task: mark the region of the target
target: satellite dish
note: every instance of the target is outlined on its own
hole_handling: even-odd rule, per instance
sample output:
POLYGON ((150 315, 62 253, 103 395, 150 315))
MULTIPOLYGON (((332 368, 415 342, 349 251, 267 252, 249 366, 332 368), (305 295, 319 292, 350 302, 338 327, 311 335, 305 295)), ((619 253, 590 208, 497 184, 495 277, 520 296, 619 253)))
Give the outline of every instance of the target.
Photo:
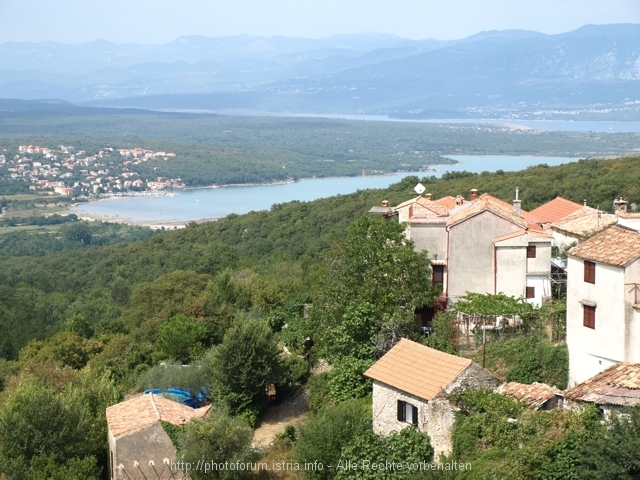
POLYGON ((418 195, 422 195, 425 192, 426 188, 420 183, 418 183, 414 189, 414 190, 418 195))

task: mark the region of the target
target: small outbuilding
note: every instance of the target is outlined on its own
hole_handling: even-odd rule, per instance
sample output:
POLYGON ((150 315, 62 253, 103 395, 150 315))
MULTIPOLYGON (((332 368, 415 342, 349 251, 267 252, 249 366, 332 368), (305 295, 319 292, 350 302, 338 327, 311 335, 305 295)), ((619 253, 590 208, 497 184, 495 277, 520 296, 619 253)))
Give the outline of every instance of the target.
POLYGON ((166 422, 175 425, 184 425, 195 417, 202 417, 209 411, 210 406, 195 409, 154 394, 150 393, 136 396, 106 409, 106 416, 108 427, 108 439, 110 454, 111 480, 132 479, 157 479, 180 478, 175 476, 179 471, 167 464, 167 460, 172 462, 176 457, 176 450, 161 423, 166 422))
POLYGON ((429 435, 436 456, 450 453, 452 446, 451 437, 456 407, 448 398, 450 394, 459 392, 468 388, 494 388, 500 383, 497 377, 471 360, 445 353, 407 339, 402 339, 364 374, 373 380, 373 429, 376 434, 384 436, 413 424, 421 431, 429 435))
POLYGON ((566 392, 565 397, 565 408, 574 409, 582 403, 588 403, 595 404, 605 415, 622 407, 631 407, 640 405, 640 364, 622 362, 613 365, 566 392))
POLYGON ((515 399, 528 405, 533 410, 552 410, 563 407, 564 396, 562 391, 555 387, 542 383, 535 382, 531 384, 524 384, 516 382, 510 382, 500 385, 496 391, 501 394, 515 399))

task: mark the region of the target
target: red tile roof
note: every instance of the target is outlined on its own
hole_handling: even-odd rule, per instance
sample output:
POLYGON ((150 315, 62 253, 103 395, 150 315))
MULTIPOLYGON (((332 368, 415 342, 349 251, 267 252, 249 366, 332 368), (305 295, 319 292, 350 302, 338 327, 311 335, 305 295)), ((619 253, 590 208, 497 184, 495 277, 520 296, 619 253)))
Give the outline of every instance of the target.
POLYGON ((533 215, 542 223, 551 223, 559 220, 582 208, 584 206, 577 203, 563 198, 559 196, 554 199, 538 207, 530 212, 533 215))
POLYGON ((551 229, 559 230, 567 233, 571 236, 583 236, 598 232, 616 223, 617 223, 617 216, 586 206, 584 206, 576 211, 550 225, 551 229))
POLYGON ((634 230, 616 225, 614 225, 579 244, 575 247, 569 250, 568 254, 585 260, 623 267, 640 256, 640 233, 634 230))
POLYGON ((512 208, 506 208, 502 205, 506 202, 499 203, 485 197, 477 200, 458 208, 451 212, 447 224, 451 226, 455 225, 475 215, 485 211, 489 211, 525 229, 527 228, 527 223, 525 219, 514 214, 512 208))
POLYGON ((176 425, 186 424, 191 418, 204 416, 209 410, 210 406, 195 409, 151 393, 146 395, 139 395, 133 398, 107 408, 106 415, 109 431, 115 436, 143 428, 159 421, 166 421, 176 425))
POLYGON ((528 404, 531 409, 536 409, 543 405, 544 403, 555 396, 556 394, 562 392, 558 388, 542 383, 535 382, 531 384, 524 384, 516 382, 510 382, 501 385, 497 390, 498 393, 514 398, 517 400, 528 404))
POLYGON ((628 363, 618 363, 606 369, 602 372, 571 389, 565 394, 565 398, 569 400, 581 402, 589 402, 597 404, 626 405, 631 406, 640 404, 640 364, 628 363))
POLYGON ((470 360, 445 353, 406 339, 402 339, 393 348, 363 374, 368 377, 423 399, 430 400, 438 394, 473 362, 470 360))

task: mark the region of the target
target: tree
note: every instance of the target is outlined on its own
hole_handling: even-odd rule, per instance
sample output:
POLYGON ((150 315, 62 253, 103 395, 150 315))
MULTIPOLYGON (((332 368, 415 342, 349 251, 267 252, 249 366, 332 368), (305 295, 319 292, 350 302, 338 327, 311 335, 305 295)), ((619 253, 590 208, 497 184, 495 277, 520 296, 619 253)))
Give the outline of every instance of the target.
POLYGON ((60 392, 36 379, 23 379, 9 392, 0 410, 0 471, 7 479, 82 478, 98 478, 101 466, 106 466, 106 426, 105 409, 118 401, 119 393, 109 375, 84 370, 80 372, 73 372, 70 382, 60 392))
POLYGON ((183 362, 188 362, 194 349, 204 337, 206 330, 204 326, 198 323, 192 318, 181 314, 177 314, 169 320, 160 325, 158 337, 156 344, 157 349, 169 358, 183 362))
POLYGON ((278 383, 280 374, 280 365, 279 356, 281 352, 275 335, 270 328, 267 322, 262 320, 240 320, 236 325, 228 330, 221 344, 213 349, 210 362, 211 374, 211 390, 213 395, 219 403, 227 406, 232 415, 244 413, 252 420, 267 405, 267 396, 266 389, 268 385, 278 383))
POLYGON ((332 399, 339 400, 363 396, 369 383, 362 374, 373 362, 383 355, 401 338, 410 336, 415 328, 414 309, 434 302, 434 293, 431 283, 430 263, 426 251, 415 252, 412 243, 405 237, 405 226, 372 216, 365 216, 353 223, 330 257, 326 270, 312 314, 319 318, 321 341, 321 354, 337 368, 329 375, 332 399))
POLYGON ((640 458, 638 454, 640 447, 640 408, 634 407, 612 413, 609 420, 604 428, 599 429, 599 434, 583 445, 579 462, 579 470, 581 478, 623 480, 640 478, 640 458))
POLYGON ((309 470, 305 472, 305 478, 314 479, 330 479, 335 477, 335 467, 340 459, 342 450, 356 438, 365 435, 371 431, 371 405, 370 401, 360 399, 344 401, 336 406, 326 406, 310 416, 306 424, 301 427, 299 437, 295 444, 293 455, 294 462, 302 463, 312 463, 317 462, 325 465, 323 470, 309 470), (330 464, 334 468, 327 468, 330 464))
POLYGON ((323 328, 327 330, 340 324, 347 308, 357 302, 365 302, 374 307, 372 313, 380 320, 385 313, 389 315, 399 311, 413 314, 414 308, 433 303, 434 299, 431 281, 431 271, 427 251, 415 252, 412 243, 405 237, 405 225, 390 221, 386 221, 376 216, 364 216, 350 225, 344 237, 337 245, 326 266, 325 281, 321 283, 319 291, 320 304, 314 309, 323 319, 323 328))
POLYGON ((381 461, 403 464, 404 470, 388 472, 384 469, 377 470, 360 468, 354 471, 350 469, 339 469, 335 478, 340 479, 386 479, 390 477, 401 479, 416 478, 415 470, 411 470, 405 465, 428 463, 432 461, 434 452, 428 435, 419 431, 413 426, 409 426, 399 432, 395 431, 385 438, 379 437, 370 430, 355 438, 346 446, 342 449, 341 460, 350 460, 356 464, 362 465, 363 460, 372 463, 377 463, 381 461))
MULTIPOLYGON (((183 430, 177 433, 178 453, 178 459, 195 465, 204 459, 206 463, 229 464, 239 462, 245 464, 256 460, 257 453, 251 448, 253 432, 245 419, 230 416, 225 409, 213 408, 203 419, 195 418, 185 425, 183 430)), ((224 479, 232 480, 246 478, 252 475, 250 470, 222 470, 212 469, 208 472, 201 470, 191 470, 189 474, 193 480, 224 479)))
POLYGON ((91 243, 92 238, 92 234, 91 230, 85 221, 68 225, 61 228, 61 232, 64 238, 69 241, 76 242, 81 242, 87 245, 91 243))

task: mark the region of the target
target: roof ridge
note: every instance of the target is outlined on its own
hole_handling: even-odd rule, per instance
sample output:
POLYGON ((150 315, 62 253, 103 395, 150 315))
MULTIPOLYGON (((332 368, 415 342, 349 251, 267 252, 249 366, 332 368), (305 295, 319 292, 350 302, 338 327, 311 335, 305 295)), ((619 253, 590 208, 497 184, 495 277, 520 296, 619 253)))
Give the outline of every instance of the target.
POLYGON ((159 409, 158 409, 154 399, 154 395, 153 392, 150 392, 149 395, 151 404, 157 416, 160 421, 162 420, 162 417, 160 413, 159 409))

